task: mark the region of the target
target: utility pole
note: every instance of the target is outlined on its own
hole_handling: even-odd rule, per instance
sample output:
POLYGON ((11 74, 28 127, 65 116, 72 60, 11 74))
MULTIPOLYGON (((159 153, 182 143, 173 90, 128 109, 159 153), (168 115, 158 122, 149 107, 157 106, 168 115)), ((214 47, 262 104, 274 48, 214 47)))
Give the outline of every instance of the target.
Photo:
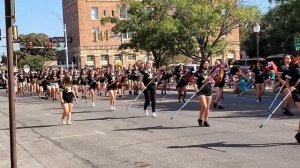
POLYGON ((14 0, 5 0, 5 10, 6 30, 6 43, 7 49, 8 69, 8 83, 9 89, 8 87, 9 99, 9 115, 10 135, 10 150, 11 164, 11 168, 17 168, 17 158, 16 137, 16 123, 15 108, 15 104, 14 83, 14 77, 13 56, 13 26, 12 26, 15 19, 15 14, 14 10, 15 4, 14 0))

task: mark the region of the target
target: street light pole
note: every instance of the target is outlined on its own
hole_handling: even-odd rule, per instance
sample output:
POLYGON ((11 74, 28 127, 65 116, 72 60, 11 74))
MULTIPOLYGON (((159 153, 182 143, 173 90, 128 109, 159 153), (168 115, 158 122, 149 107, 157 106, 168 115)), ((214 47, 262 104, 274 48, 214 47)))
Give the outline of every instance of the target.
POLYGON ((259 38, 259 33, 256 33, 256 37, 257 41, 256 44, 257 42, 256 50, 257 48, 257 63, 259 60, 259 40, 260 36, 259 38))
POLYGON ((256 41, 257 45, 256 47, 257 53, 257 63, 259 60, 259 38, 260 26, 257 22, 256 24, 253 28, 254 33, 256 33, 256 35, 257 43, 256 41))
POLYGON ((68 43, 67 32, 67 28, 65 23, 64 25, 64 29, 65 43, 65 47, 66 61, 66 68, 70 67, 69 66, 69 59, 68 56, 69 58, 68 53, 68 43))
POLYGON ((67 38, 68 40, 67 35, 67 28, 66 24, 65 24, 60 16, 55 12, 50 12, 56 15, 63 25, 64 36, 65 40, 65 55, 66 59, 65 57, 66 63, 66 68, 70 67, 69 66, 68 50, 68 42, 67 38))
POLYGON ((10 149, 11 167, 13 168, 17 168, 17 156, 16 137, 16 123, 15 108, 15 104, 14 83, 14 77, 13 56, 13 25, 13 21, 15 18, 14 11, 14 7, 15 3, 14 0, 5 0, 5 10, 6 30, 6 42, 7 50, 8 70, 8 84, 9 104, 9 115, 10 135, 10 149))

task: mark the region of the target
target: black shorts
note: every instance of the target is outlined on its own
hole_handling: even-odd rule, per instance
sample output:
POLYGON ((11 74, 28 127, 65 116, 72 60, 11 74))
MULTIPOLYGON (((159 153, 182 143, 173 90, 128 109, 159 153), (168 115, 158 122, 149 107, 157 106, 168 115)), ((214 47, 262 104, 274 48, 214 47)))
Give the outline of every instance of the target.
POLYGON ((116 84, 110 84, 112 85, 108 85, 107 90, 118 90, 118 88, 116 84))
POLYGON ((71 103, 73 103, 73 97, 67 96, 63 96, 64 104, 71 103))
POLYGON ((212 96, 212 92, 206 91, 204 90, 200 90, 202 91, 197 92, 197 96, 212 96))
POLYGON ((300 91, 298 90, 296 90, 292 92, 292 97, 295 102, 300 102, 300 91))

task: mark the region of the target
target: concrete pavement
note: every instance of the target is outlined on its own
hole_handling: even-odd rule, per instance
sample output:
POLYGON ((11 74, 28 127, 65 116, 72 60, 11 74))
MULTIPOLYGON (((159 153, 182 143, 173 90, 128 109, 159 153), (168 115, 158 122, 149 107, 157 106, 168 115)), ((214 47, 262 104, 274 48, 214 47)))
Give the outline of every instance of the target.
MULTIPOLYGON (((162 101, 158 101, 158 118, 145 117, 142 108, 143 104, 142 100, 137 101, 129 111, 125 111, 126 105, 133 100, 134 96, 125 96, 118 99, 116 112, 109 111, 108 97, 97 97, 96 107, 92 108, 91 102, 85 103, 85 100, 79 100, 79 104, 74 104, 73 125, 61 125, 61 110, 58 102, 47 101, 27 95, 17 98, 17 120, 18 166, 24 168, 39 168, 45 167, 49 168, 124 167, 186 168, 203 167, 207 168, 226 167, 261 167, 265 168, 284 167, 295 168, 300 166, 299 153, 300 145, 296 144, 294 139, 300 115, 293 106, 293 110, 297 116, 291 117, 285 117, 278 111, 262 130, 258 127, 266 117, 266 109, 271 102, 274 95, 269 93, 264 97, 262 103, 256 103, 253 93, 243 96, 225 95, 224 103, 225 110, 213 110, 210 115, 211 128, 201 128, 197 126, 197 118, 199 107, 196 98, 180 113, 171 122, 170 117, 174 111, 178 110, 181 105, 177 103, 175 92, 162 101)), ((0 167, 9 167, 9 140, 7 95, 0 89, 0 167)), ((158 100, 161 96, 157 94, 158 100)))

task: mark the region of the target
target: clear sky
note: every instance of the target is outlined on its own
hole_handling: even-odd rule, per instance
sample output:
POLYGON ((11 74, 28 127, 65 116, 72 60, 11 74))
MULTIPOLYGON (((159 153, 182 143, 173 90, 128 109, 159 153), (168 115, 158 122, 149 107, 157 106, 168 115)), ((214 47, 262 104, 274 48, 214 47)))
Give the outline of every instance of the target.
MULTIPOLYGON (((58 17, 51 12, 55 12, 62 17, 62 0, 15 0, 16 8, 16 25, 18 26, 19 34, 26 34, 34 32, 35 33, 44 33, 51 37, 56 36, 63 36, 63 31, 62 24, 58 17)), ((248 0, 248 4, 256 5, 264 12, 268 11, 270 5, 267 0, 248 0)), ((4 30, 5 28, 4 9, 4 0, 0 0, 0 27, 2 31, 2 36, 6 34, 4 30)), ((5 46, 5 39, 0 40, 0 56, 4 52, 7 50, 1 46, 5 46)))

